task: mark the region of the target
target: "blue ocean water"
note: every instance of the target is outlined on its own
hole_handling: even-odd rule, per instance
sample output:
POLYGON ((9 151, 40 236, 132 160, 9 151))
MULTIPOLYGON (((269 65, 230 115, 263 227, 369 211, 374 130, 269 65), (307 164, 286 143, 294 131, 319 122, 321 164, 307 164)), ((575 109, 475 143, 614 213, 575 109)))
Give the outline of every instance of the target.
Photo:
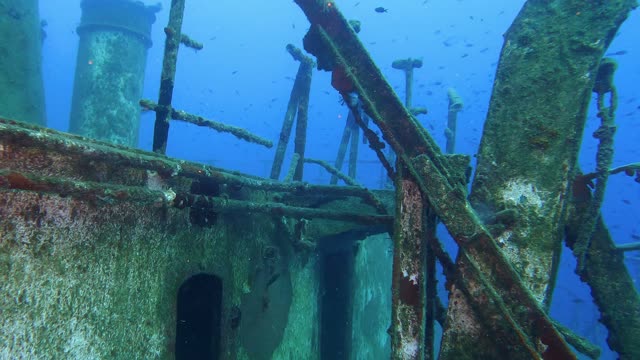
MULTIPOLYGON (((360 37, 375 61, 400 96, 404 99, 404 75, 391 67, 392 60, 410 57, 424 59, 423 67, 415 71, 414 105, 428 107, 429 113, 418 118, 440 145, 444 147, 447 110, 447 88, 454 87, 465 101, 465 108, 459 115, 458 153, 475 154, 480 140, 504 33, 524 3, 520 0, 404 0, 400 1, 340 0, 337 4, 346 16, 363 22, 360 37), (378 6, 386 8, 387 12, 375 12, 378 6)), ((173 104, 177 108, 228 124, 242 127, 273 141, 277 140, 298 65, 284 49, 288 42, 302 48, 302 39, 308 28, 308 20, 293 1, 187 0, 183 32, 205 44, 202 51, 181 48, 173 104)), ((43 60, 48 126, 63 131, 68 130, 78 38, 75 30, 80 20, 80 0, 41 1, 41 17, 47 21, 43 60)), ((619 105, 616 115, 617 127, 614 166, 640 161, 640 52, 636 38, 640 31, 640 16, 636 10, 623 25, 608 51, 620 63, 615 79, 619 94, 619 105)), ((267 177, 273 160, 274 150, 241 141, 232 136, 172 121, 167 155, 267 177)), ((307 157, 333 162, 348 111, 332 87, 329 73, 315 71, 312 82, 307 149, 307 157)), ((606 330, 598 322, 598 313, 591 301, 588 289, 576 278, 573 256, 565 250, 551 315, 605 349, 602 359, 615 359, 605 344, 606 330)), ((610 178, 602 215, 617 243, 626 243, 640 240, 640 186, 628 177, 617 175, 610 178)), ((153 29, 153 45, 149 50, 144 88, 144 98, 157 99, 164 41, 163 28, 168 20, 169 1, 164 0, 153 29)), ((384 181, 384 173, 373 152, 361 144, 357 180, 367 187, 378 188, 384 181)), ((580 160, 581 168, 588 172, 593 170, 597 142, 591 135, 600 123, 593 103, 588 118, 580 160)), ((152 113, 143 113, 139 148, 151 150, 154 117, 152 113)), ((319 167, 306 165, 305 182, 327 184, 330 176, 319 167)), ((640 253, 631 252, 627 254, 630 271, 637 281, 640 276, 640 253)))

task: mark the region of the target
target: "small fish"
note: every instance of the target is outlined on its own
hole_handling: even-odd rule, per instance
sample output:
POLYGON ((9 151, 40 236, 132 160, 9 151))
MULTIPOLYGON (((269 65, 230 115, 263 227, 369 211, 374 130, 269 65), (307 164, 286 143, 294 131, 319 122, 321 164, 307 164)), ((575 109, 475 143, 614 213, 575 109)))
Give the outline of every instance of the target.
POLYGON ((387 13, 388 11, 389 10, 383 7, 378 7, 374 9, 376 11, 374 12, 381 13, 387 13))
POLYGON ((614 52, 610 53, 607 53, 606 56, 620 56, 628 54, 626 50, 621 50, 619 51, 614 52))
POLYGON ((631 234, 631 238, 635 240, 640 240, 640 235, 635 234, 631 234))
POLYGON ((584 300, 577 297, 573 297, 571 300, 573 303, 578 304, 584 303, 584 300))

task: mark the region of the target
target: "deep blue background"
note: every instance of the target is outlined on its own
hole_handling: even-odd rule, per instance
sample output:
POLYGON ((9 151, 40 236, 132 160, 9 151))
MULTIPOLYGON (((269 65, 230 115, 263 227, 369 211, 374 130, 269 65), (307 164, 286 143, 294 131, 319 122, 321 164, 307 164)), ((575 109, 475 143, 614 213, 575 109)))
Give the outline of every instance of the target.
MULTIPOLYGON (((418 118, 443 147, 447 105, 446 89, 454 86, 465 101, 465 110, 459 114, 458 152, 474 154, 477 150, 488 105, 497 62, 502 43, 502 37, 524 2, 520 0, 434 0, 372 1, 340 0, 337 4, 347 17, 362 20, 361 39, 386 77, 404 100, 404 75, 391 67, 391 62, 397 58, 422 57, 425 65, 415 72, 414 106, 427 106, 429 113, 418 118), (373 11, 378 5, 390 10, 382 14, 373 11)), ((276 142, 297 67, 284 47, 289 43, 299 46, 309 24, 299 8, 291 1, 188 0, 183 31, 206 46, 200 53, 183 47, 180 52, 174 100, 175 107, 219 121, 243 127, 276 142)), ((65 1, 41 1, 41 15, 48 23, 43 56, 49 127, 67 131, 78 40, 75 30, 80 18, 79 0, 65 1)), ((167 154, 171 157, 193 160, 267 177, 275 150, 243 142, 229 135, 172 121, 167 154)), ((639 134, 640 104, 640 50, 637 46, 637 35, 640 31, 640 18, 636 10, 626 22, 609 51, 627 50, 626 55, 616 56, 620 66, 616 78, 620 99, 617 114, 618 130, 614 166, 640 160, 639 134)), ((347 113, 340 104, 337 92, 331 88, 329 73, 315 72, 311 89, 308 157, 333 161, 347 113)), ((588 290, 573 274, 573 257, 565 250, 552 311, 553 316, 604 347, 606 331, 597 321, 598 315, 591 302, 588 290)), ((640 186, 627 177, 619 175, 611 177, 603 211, 605 220, 618 243, 633 242, 632 235, 640 235, 640 186)), ((153 29, 154 46, 149 50, 144 97, 157 100, 164 39, 162 29, 167 23, 169 0, 162 0, 163 8, 153 29)), ((362 144, 357 180, 369 187, 380 187, 384 174, 372 152, 362 144)), ((592 106, 579 163, 586 172, 593 170, 596 143, 591 135, 599 123, 592 106)), ((147 113, 142 116, 140 148, 150 150, 154 115, 147 113)), ((305 181, 327 184, 329 176, 313 164, 305 167, 305 181)), ((628 254, 632 275, 637 279, 640 275, 640 255, 636 252, 628 254)), ((615 358, 609 351, 602 358, 615 358)))

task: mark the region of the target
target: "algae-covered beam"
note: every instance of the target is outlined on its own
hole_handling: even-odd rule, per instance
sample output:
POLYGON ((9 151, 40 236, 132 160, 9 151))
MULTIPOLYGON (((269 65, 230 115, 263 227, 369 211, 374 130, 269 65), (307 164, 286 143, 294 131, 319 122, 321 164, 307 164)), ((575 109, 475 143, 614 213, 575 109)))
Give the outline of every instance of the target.
POLYGON ((446 153, 451 154, 455 152, 456 139, 457 129, 457 118, 458 114, 462 109, 464 105, 462 99, 458 94, 455 89, 449 88, 447 93, 449 102, 448 107, 447 128, 445 129, 446 145, 446 153))
POLYGON ((329 172, 331 175, 336 177, 344 181, 348 185, 355 186, 359 186, 356 180, 347 175, 343 174, 340 170, 325 161, 316 159, 306 158, 303 162, 310 163, 319 165, 329 172))
POLYGON ((585 355, 591 359, 599 359, 601 354, 601 349, 597 346, 592 343, 587 339, 576 334, 570 329, 554 320, 554 324, 566 339, 568 343, 572 345, 577 351, 585 355))
MULTIPOLYGON (((355 120, 351 110, 348 115, 347 120, 344 127, 343 132, 337 153, 334 167, 337 169, 342 169, 343 164, 346 154, 347 149, 349 145, 351 138, 351 133, 353 130, 353 125, 355 124, 355 120)), ((338 176, 332 175, 330 182, 331 185, 337 185, 338 181, 338 176)))
POLYGON ((38 157, 59 153, 65 154, 74 168, 81 168, 83 172, 92 172, 105 163, 123 168, 155 171, 165 180, 175 177, 181 177, 212 182, 237 188, 247 187, 253 189, 286 193, 296 196, 305 195, 323 196, 331 198, 358 197, 382 214, 384 206, 365 188, 354 186, 337 186, 317 185, 301 182, 284 183, 198 163, 174 159, 144 151, 102 142, 97 142, 83 137, 0 117, 0 152, 2 156, 14 156, 10 154, 30 149, 29 153, 35 154, 33 149, 38 149, 38 157))
MULTIPOLYGON (((473 266, 469 267, 478 282, 467 282, 468 291, 473 291, 480 303, 489 302, 506 306, 492 306, 484 317, 491 320, 488 324, 502 341, 501 348, 511 354, 528 354, 533 357, 554 355, 570 359, 575 357, 548 317, 521 282, 519 278, 475 213, 466 199, 466 192, 459 177, 452 175, 446 160, 433 140, 401 103, 333 2, 309 0, 295 0, 313 25, 304 40, 306 49, 317 56, 319 68, 332 71, 332 85, 347 98, 349 92, 357 92, 367 113, 382 131, 384 137, 391 146, 427 199, 473 266)), ((478 309, 489 309, 479 304, 478 309)))
MULTIPOLYGON (((228 125, 208 119, 169 107, 169 113, 170 119, 180 120, 189 123, 199 126, 210 128, 219 132, 224 132, 229 133, 243 140, 270 148, 273 146, 272 141, 253 134, 242 128, 228 125)), ((164 107, 149 100, 140 100, 140 107, 157 112, 163 112, 166 110, 164 107)))
POLYGON ((614 137, 616 129, 615 120, 615 113, 617 106, 617 91, 613 79, 617 66, 617 61, 606 57, 599 65, 593 89, 597 96, 596 102, 598 111, 598 116, 601 120, 601 125, 592 135, 599 141, 596 153, 596 173, 593 197, 590 203, 590 207, 585 217, 574 246, 574 252, 577 258, 577 272, 581 273, 584 269, 586 252, 592 237, 604 198, 610 168, 613 162, 614 148, 614 137), (605 97, 609 93, 609 107, 605 106, 605 97))
POLYGON ((166 150, 169 129, 171 116, 171 109, 178 53, 182 37, 181 35, 185 4, 185 0, 172 0, 170 9, 168 26, 165 29, 166 36, 158 104, 162 107, 161 110, 156 112, 156 119, 154 129, 153 151, 164 154, 166 150))
POLYGON ((285 177, 283 181, 286 183, 294 180, 294 176, 299 165, 302 162, 299 154, 295 152, 293 153, 291 161, 290 166, 285 177))
MULTIPOLYGON (((296 131, 294 141, 294 153, 298 155, 300 159, 304 159, 306 150, 307 130, 309 103, 312 74, 313 60, 307 56, 299 49, 289 44, 287 48, 292 54, 297 59, 301 62, 301 68, 304 63, 304 72, 298 100, 297 108, 296 131)), ((296 167, 293 179, 295 181, 302 181, 303 177, 303 171, 304 167, 302 162, 299 162, 296 167)))
MULTIPOLYGON (((436 262, 437 258, 436 253, 432 248, 435 243, 439 243, 436 233, 437 229, 437 217, 428 208, 425 212, 424 221, 425 237, 424 241, 427 245, 424 250, 425 256, 424 284, 425 288, 425 307, 424 316, 425 320, 424 331, 424 360, 430 360, 435 359, 435 351, 436 335, 435 322, 438 318, 439 308, 439 300, 437 292, 436 262)), ((440 324, 444 329, 445 324, 443 320, 440 324)))
MULTIPOLYGON (((628 164, 614 168, 609 170, 609 175, 617 174, 622 172, 628 176, 635 177, 634 181, 640 183, 640 162, 628 164)), ((586 174, 582 176, 585 180, 591 180, 597 178, 597 173, 592 173, 586 174)))
POLYGON ((299 109, 299 103, 306 98, 308 102, 308 94, 304 94, 309 92, 313 66, 313 61, 307 56, 303 54, 301 50, 290 44, 285 47, 295 60, 300 62, 298 70, 291 92, 278 141, 270 175, 271 179, 278 179, 282 168, 282 164, 284 160, 286 149, 288 145, 296 115, 299 109))
POLYGON ((629 243, 618 245, 616 245, 615 249, 622 252, 631 251, 636 251, 640 250, 640 242, 632 242, 634 243, 629 243))
POLYGON ((352 178, 356 179, 358 155, 359 151, 360 134, 358 126, 353 121, 352 125, 350 147, 348 169, 348 175, 352 178))
MULTIPOLYGON (((306 150, 308 115, 311 80, 311 75, 306 78, 298 104, 296 127, 296 131, 294 141, 294 152, 300 159, 304 158, 306 150)), ((293 180, 296 181, 302 181, 303 177, 303 171, 304 167, 302 162, 299 161, 295 169, 293 180)))
POLYGON ((197 51, 202 50, 204 46, 203 44, 192 39, 188 36, 185 34, 181 34, 181 38, 180 43, 187 47, 188 47, 197 51))
MULTIPOLYGON (((502 250, 516 270, 527 288, 544 308, 548 308, 555 283, 570 185, 573 178, 592 90, 599 77, 597 73, 602 57, 618 28, 634 5, 635 1, 622 0, 596 4, 577 0, 527 1, 506 34, 478 157, 478 165, 470 199, 482 218, 487 219, 506 210, 516 211, 512 218, 492 224, 493 236, 498 239, 502 250)), ((476 335, 471 329, 482 324, 480 319, 472 327, 444 329, 443 358, 458 358, 467 352, 483 357, 494 354, 495 340, 480 336, 474 345, 462 341, 476 335)), ((465 316, 464 307, 449 310, 451 318, 465 316)), ((457 265, 466 261, 462 256, 457 265)), ((462 298, 463 302, 476 300, 462 298)))
MULTIPOLYGON (((611 348, 619 354, 621 359, 640 359, 640 342, 637 337, 640 332, 640 296, 624 262, 624 254, 618 250, 600 214, 598 214, 594 230, 584 257, 584 268, 579 274, 582 280, 589 286, 595 303, 601 314, 600 320, 607 328, 609 332, 607 342, 611 348)), ((566 241, 568 246, 573 249, 579 234, 591 207, 592 195, 587 183, 583 181, 578 177, 572 188, 573 200, 569 213, 566 235, 566 241)))
POLYGON ((391 359, 416 360, 423 359, 425 350, 423 345, 425 333, 424 327, 425 287, 424 277, 425 263, 425 243, 424 238, 425 224, 423 223, 424 203, 419 186, 409 177, 403 177, 404 169, 399 169, 396 181, 396 213, 394 226, 393 247, 392 293, 392 313, 390 333, 392 348, 391 359))
POLYGON ((5 190, 15 190, 32 191, 40 193, 56 194, 62 197, 68 197, 83 201, 89 202, 96 206, 112 204, 116 202, 127 201, 145 204, 154 204, 160 206, 169 204, 176 195, 170 191, 151 190, 144 187, 137 187, 108 184, 96 182, 80 181, 56 178, 23 173, 9 170, 0 170, 0 189, 5 190))
POLYGON ((277 216, 281 216, 299 219, 320 219, 344 221, 370 225, 382 225, 391 227, 394 217, 390 215, 364 214, 360 212, 338 211, 331 209, 322 209, 291 206, 280 203, 270 202, 253 202, 201 195, 197 195, 186 193, 178 193, 173 202, 174 206, 181 208, 189 207, 193 205, 206 208, 215 211, 242 215, 256 213, 262 213, 277 216))
POLYGON ((366 197, 364 200, 370 205, 376 208, 377 212, 380 214, 385 214, 387 213, 386 209, 383 204, 375 195, 365 188, 361 187, 355 180, 339 171, 339 170, 328 163, 322 160, 312 159, 306 158, 303 162, 318 164, 334 176, 338 177, 342 180, 348 185, 356 187, 362 188, 366 197))
POLYGON ((383 141, 380 140, 377 134, 368 127, 368 120, 361 114, 358 102, 351 101, 352 97, 346 93, 344 96, 345 102, 348 106, 357 126, 363 131, 363 135, 370 147, 376 154, 386 172, 389 179, 395 179, 395 171, 393 167, 382 151, 386 145, 383 141))
POLYGON ((260 203, 184 193, 175 194, 172 190, 151 189, 144 187, 115 185, 95 182, 79 181, 34 175, 7 170, 0 170, 0 190, 20 190, 54 194, 90 202, 96 205, 108 205, 122 201, 152 204, 158 206, 169 205, 179 208, 184 208, 197 203, 201 204, 205 203, 211 210, 223 213, 263 213, 271 215, 295 218, 314 219, 313 218, 343 221, 372 225, 383 225, 391 227, 394 217, 389 215, 365 214, 359 212, 337 211, 330 209, 322 209, 291 206, 282 203, 264 202, 260 203))

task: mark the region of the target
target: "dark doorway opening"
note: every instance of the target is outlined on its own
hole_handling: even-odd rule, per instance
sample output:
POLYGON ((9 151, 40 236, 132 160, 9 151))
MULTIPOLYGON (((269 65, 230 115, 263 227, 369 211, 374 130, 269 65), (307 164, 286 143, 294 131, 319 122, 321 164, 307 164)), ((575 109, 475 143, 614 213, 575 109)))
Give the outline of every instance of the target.
POLYGON ((178 292, 175 360, 219 360, 220 352, 221 322, 222 310, 222 281, 219 277, 208 274, 197 274, 186 280, 181 286, 178 292))
POLYGON ((320 346, 321 360, 345 360, 350 358, 352 334, 352 313, 354 252, 350 249, 343 251, 325 254, 322 258, 323 273, 322 282, 321 309, 322 308, 320 346))

